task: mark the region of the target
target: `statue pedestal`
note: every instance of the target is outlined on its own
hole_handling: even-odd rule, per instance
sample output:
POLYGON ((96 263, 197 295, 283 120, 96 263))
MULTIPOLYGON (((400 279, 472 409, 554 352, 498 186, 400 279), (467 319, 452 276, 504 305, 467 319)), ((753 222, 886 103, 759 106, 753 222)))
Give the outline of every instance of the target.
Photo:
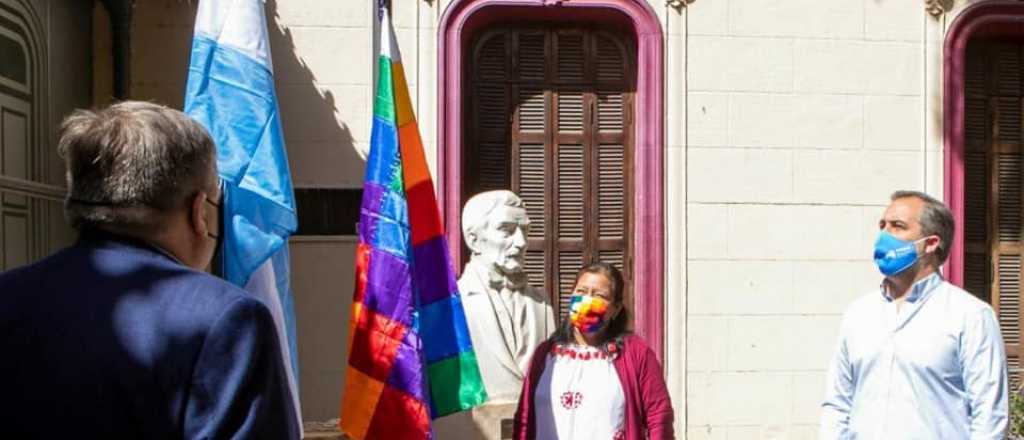
POLYGON ((470 410, 450 415, 434 421, 434 427, 437 439, 442 440, 480 439, 485 440, 500 440, 512 438, 512 421, 517 405, 514 401, 507 403, 500 403, 486 404, 470 410))

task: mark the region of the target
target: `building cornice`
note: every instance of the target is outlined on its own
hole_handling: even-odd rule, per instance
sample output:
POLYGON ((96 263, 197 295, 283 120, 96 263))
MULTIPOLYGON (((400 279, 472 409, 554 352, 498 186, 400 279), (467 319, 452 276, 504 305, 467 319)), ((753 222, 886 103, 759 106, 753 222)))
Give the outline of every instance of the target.
POLYGON ((952 9, 953 1, 951 0, 924 0, 925 6, 926 11, 933 16, 938 17, 952 9))

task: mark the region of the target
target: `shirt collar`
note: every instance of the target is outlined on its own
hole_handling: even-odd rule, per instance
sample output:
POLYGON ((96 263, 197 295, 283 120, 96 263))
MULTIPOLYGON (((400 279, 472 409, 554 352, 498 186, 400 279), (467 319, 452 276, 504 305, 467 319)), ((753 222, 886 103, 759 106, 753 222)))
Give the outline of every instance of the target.
MULTIPOLYGON (((926 298, 937 287, 944 281, 940 273, 937 271, 932 274, 914 283, 907 295, 905 300, 906 302, 915 303, 926 298)), ((883 279, 880 290, 884 299, 890 303, 893 299, 887 290, 883 279)))

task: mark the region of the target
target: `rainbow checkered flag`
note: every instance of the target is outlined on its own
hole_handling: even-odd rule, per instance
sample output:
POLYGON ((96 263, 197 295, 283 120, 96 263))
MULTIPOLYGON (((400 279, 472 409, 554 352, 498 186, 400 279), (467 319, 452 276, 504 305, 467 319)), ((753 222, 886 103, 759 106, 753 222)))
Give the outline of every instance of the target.
POLYGON ((349 358, 339 424, 342 432, 355 439, 419 439, 432 437, 431 419, 471 408, 487 399, 470 339, 435 196, 394 35, 385 6, 381 4, 381 51, 370 148, 363 192, 356 263, 356 282, 350 323, 349 358))

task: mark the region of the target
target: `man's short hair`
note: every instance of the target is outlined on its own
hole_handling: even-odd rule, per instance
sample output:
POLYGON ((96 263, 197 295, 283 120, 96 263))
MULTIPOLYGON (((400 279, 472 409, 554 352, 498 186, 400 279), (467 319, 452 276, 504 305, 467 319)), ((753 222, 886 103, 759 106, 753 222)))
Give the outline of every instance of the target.
POLYGON ((919 191, 899 190, 891 194, 891 201, 906 198, 915 198, 923 202, 924 206, 920 214, 919 222, 921 226, 923 236, 937 235, 941 242, 936 253, 939 265, 943 264, 949 255, 954 235, 954 219, 952 213, 944 203, 925 193, 919 191))
POLYGON ((462 227, 464 238, 469 245, 469 233, 475 233, 487 226, 488 218, 489 214, 500 206, 507 206, 511 207, 524 208, 523 200, 513 192, 506 190, 494 190, 478 194, 469 199, 463 208, 462 215, 462 227))
POLYGON ((154 226, 161 214, 171 211, 201 190, 216 191, 215 149, 211 138, 200 124, 179 111, 153 103, 134 101, 125 101, 100 110, 76 110, 61 123, 58 150, 65 163, 68 195, 65 201, 65 213, 70 224, 77 229, 101 225, 134 228, 148 228, 154 226))

